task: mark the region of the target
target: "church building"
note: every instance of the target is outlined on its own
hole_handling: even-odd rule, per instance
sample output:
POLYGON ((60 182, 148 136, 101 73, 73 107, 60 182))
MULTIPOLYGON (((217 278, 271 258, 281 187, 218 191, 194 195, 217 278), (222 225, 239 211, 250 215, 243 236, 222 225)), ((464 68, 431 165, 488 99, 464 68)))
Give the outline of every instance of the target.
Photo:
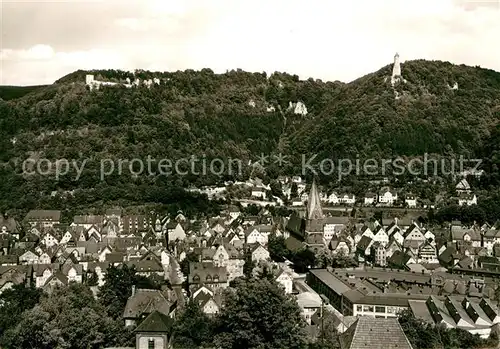
POLYGON ((300 242, 302 245, 315 251, 325 247, 324 232, 325 228, 325 224, 328 224, 329 218, 324 216, 319 193, 314 179, 309 194, 305 215, 297 212, 293 213, 288 222, 286 228, 290 233, 290 239, 300 242))

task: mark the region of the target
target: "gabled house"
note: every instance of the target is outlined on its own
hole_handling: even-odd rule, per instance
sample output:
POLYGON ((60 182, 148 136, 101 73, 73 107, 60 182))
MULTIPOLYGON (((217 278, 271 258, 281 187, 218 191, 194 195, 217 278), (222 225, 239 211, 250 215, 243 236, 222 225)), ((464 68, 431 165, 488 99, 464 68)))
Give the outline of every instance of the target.
POLYGON ((416 260, 409 255, 401 251, 395 251, 387 260, 388 265, 395 268, 409 270, 408 265, 411 264, 415 264, 416 260))
POLYGON ((293 279, 291 275, 287 272, 281 269, 278 273, 275 280, 280 284, 282 285, 284 289, 286 294, 291 294, 293 290, 293 279))
POLYGON ((419 246, 425 243, 426 239, 424 235, 418 226, 414 223, 405 231, 404 235, 404 240, 403 245, 404 247, 408 247, 411 245, 415 245, 419 246))
POLYGON ((251 248, 251 255, 252 261, 256 262, 270 260, 270 255, 268 250, 261 245, 259 244, 254 244, 251 248))
POLYGON ((378 242, 374 242, 372 245, 371 250, 372 248, 372 253, 374 256, 374 261, 376 265, 384 267, 387 265, 387 252, 385 247, 382 243, 378 242))
POLYGON ((219 313, 221 305, 219 294, 215 295, 212 291, 207 292, 203 291, 208 289, 204 287, 193 294, 193 301, 197 302, 204 313, 209 316, 213 316, 219 313))
POLYGON ((414 349, 406 336, 397 318, 378 318, 367 316, 362 316, 357 319, 345 332, 341 334, 339 338, 340 344, 340 349, 358 349, 362 348, 377 349, 414 349))
POLYGON ((344 238, 335 237, 330 240, 329 247, 330 251, 331 250, 333 255, 340 255, 347 256, 350 254, 351 250, 349 242, 344 238))
POLYGON ((459 194, 464 193, 470 193, 471 188, 468 182, 464 177, 456 186, 456 190, 459 194))
POLYGON ((46 283, 49 279, 53 275, 58 271, 59 271, 59 266, 56 264, 39 264, 35 266, 35 287, 40 288, 42 288, 46 283))
POLYGON ((146 289, 137 289, 133 286, 131 295, 128 299, 124 310, 123 317, 126 326, 135 326, 140 324, 141 320, 156 311, 167 316, 174 317, 177 306, 177 299, 174 292, 146 289))
POLYGON ((174 220, 166 224, 166 231, 168 235, 168 239, 169 243, 177 241, 183 241, 186 237, 186 233, 182 225, 178 222, 174 220))
POLYGON ((424 236, 425 237, 427 241, 432 242, 430 243, 434 244, 436 243, 435 240, 435 234, 430 231, 431 230, 426 230, 424 236))
POLYGON ((36 252, 31 250, 27 250, 19 256, 19 263, 22 264, 26 264, 31 265, 40 263, 39 262, 39 256, 36 252))
POLYGON ((390 239, 393 239, 399 243, 397 244, 403 245, 405 239, 400 229, 398 228, 397 228, 393 230, 391 236, 390 234, 390 239))
POLYGON ((458 230, 452 230, 451 233, 451 238, 453 243, 467 243, 471 245, 473 247, 481 247, 481 235, 479 231, 472 229, 462 229, 458 230))
POLYGON ((366 225, 362 227, 361 232, 361 237, 363 237, 365 236, 371 239, 375 238, 374 237, 374 234, 371 229, 367 226, 366 225))
POLYGON ((429 242, 425 242, 424 244, 420 246, 418 254, 418 257, 419 263, 439 263, 436 246, 432 244, 429 242))
POLYGON ((452 246, 448 246, 445 250, 440 253, 438 257, 440 264, 446 267, 450 267, 454 265, 459 261, 455 258, 456 248, 452 246))
POLYGON ((112 249, 108 246, 105 246, 98 254, 98 258, 99 262, 105 262, 106 260, 106 256, 111 253, 112 253, 112 249))
POLYGON ((50 248, 51 247, 59 244, 59 239, 58 239, 56 234, 55 231, 51 230, 51 231, 46 232, 41 238, 40 242, 45 245, 45 246, 50 248))
POLYGON ((375 232, 372 239, 376 242, 378 242, 385 247, 389 242, 389 237, 385 230, 384 231, 383 227, 378 227, 375 231, 375 232))
POLYGON ((65 264, 64 266, 63 264, 61 271, 63 275, 67 278, 67 282, 73 282, 82 283, 83 281, 83 266, 80 264, 65 264))
POLYGON ((43 286, 41 286, 44 291, 50 294, 53 290, 54 288, 67 286, 68 284, 68 280, 66 276, 62 274, 59 270, 55 270, 53 274, 47 279, 43 286))
POLYGON ((136 342, 135 349, 166 349, 171 348, 172 340, 172 329, 174 320, 168 316, 159 311, 154 310, 153 312, 146 316, 134 331, 136 338, 136 342))
POLYGON ((251 227, 250 227, 245 231, 246 241, 247 244, 252 244, 259 243, 262 245, 267 245, 268 241, 268 238, 274 228, 270 225, 255 225, 251 227))
POLYGON ((47 250, 46 251, 42 251, 39 256, 39 264, 50 264, 52 261, 53 257, 52 253, 47 250))
POLYGON ((190 270, 188 278, 189 283, 191 288, 197 289, 202 286, 206 286, 213 289, 224 288, 228 287, 228 275, 226 267, 219 267, 215 266, 213 262, 191 262, 189 266, 190 270))
POLYGON ((358 253, 362 256, 361 257, 367 256, 371 254, 371 250, 370 249, 372 245, 374 242, 372 239, 366 236, 363 236, 356 246, 357 252, 358 253))

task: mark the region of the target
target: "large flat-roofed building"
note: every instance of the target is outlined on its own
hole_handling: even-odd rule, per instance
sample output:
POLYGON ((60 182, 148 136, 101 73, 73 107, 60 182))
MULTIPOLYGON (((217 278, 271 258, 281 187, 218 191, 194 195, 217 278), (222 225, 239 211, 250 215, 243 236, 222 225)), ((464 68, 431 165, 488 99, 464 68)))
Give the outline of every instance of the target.
POLYGON ((307 275, 306 280, 308 285, 318 293, 326 296, 333 307, 345 316, 356 316, 365 315, 380 318, 396 317, 401 310, 410 309, 410 301, 418 301, 425 302, 432 296, 439 300, 445 301, 447 296, 469 297, 481 300, 483 285, 470 278, 446 273, 425 274, 410 272, 386 270, 379 268, 349 269, 336 269, 332 271, 325 269, 311 269, 307 275))

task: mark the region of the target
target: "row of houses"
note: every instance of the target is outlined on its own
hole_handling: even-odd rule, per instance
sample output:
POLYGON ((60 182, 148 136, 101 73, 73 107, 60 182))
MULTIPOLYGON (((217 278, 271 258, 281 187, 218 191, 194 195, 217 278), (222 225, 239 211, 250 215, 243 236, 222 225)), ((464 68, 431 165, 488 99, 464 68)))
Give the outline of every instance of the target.
POLYGON ((409 310, 417 317, 431 324, 442 324, 449 328, 459 328, 479 335, 484 338, 488 338, 492 330, 498 330, 500 319, 497 306, 488 298, 484 296, 491 287, 486 285, 483 280, 451 274, 444 271, 436 271, 432 273, 420 273, 382 268, 360 268, 356 269, 337 269, 333 270, 319 269, 311 270, 307 276, 307 284, 318 293, 324 295, 342 318, 362 317, 383 318, 395 318, 402 310, 409 310))

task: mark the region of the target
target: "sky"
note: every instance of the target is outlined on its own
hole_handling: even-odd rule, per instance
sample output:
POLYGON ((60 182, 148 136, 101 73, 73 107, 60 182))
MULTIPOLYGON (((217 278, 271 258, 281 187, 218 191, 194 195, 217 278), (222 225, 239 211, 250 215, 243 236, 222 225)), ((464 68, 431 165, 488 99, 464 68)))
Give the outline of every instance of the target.
POLYGON ((219 73, 238 68, 248 71, 269 72, 280 71, 298 75, 304 79, 311 77, 324 80, 348 82, 392 63, 394 54, 398 51, 401 61, 417 59, 441 60, 459 64, 475 65, 500 71, 500 0, 254 0, 78 0, 54 1, 0 0, 0 85, 25 85, 48 84, 67 74, 79 69, 110 69, 168 71, 209 68, 219 73))

